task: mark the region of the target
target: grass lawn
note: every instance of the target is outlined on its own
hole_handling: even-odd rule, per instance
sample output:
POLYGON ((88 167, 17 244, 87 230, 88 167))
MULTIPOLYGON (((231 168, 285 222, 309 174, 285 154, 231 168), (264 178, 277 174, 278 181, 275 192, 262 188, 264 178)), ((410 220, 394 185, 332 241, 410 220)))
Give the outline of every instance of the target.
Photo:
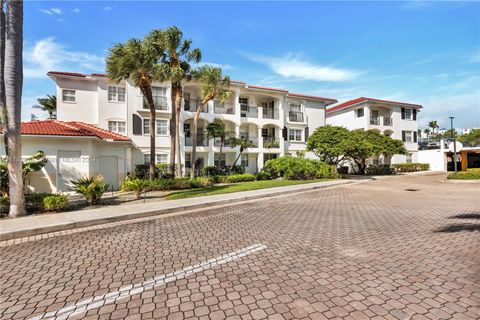
POLYGON ((331 179, 320 179, 318 180, 271 180, 257 181, 245 182, 227 185, 209 187, 207 188, 192 189, 179 191, 175 191, 167 195, 164 199, 170 200, 187 198, 194 197, 214 195, 230 193, 260 189, 270 188, 302 184, 326 181, 331 179))

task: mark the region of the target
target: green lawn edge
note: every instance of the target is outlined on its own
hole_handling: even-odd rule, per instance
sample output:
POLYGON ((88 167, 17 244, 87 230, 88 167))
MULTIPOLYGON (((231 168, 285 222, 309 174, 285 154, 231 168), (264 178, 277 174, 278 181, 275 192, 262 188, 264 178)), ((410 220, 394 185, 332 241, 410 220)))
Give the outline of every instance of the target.
POLYGON ((194 197, 215 195, 246 191, 278 187, 311 183, 329 181, 334 179, 319 179, 315 180, 268 180, 245 182, 226 185, 208 187, 206 188, 193 189, 177 191, 172 192, 165 196, 165 200, 172 200, 188 198, 194 197))

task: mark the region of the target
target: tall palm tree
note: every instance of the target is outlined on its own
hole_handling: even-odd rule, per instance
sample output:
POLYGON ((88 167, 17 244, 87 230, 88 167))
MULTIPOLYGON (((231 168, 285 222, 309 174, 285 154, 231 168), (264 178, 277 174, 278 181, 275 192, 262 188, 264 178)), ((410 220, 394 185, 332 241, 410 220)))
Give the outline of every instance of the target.
POLYGON ((201 97, 200 105, 197 108, 193 123, 192 151, 191 158, 191 177, 193 178, 195 174, 196 164, 197 133, 198 121, 201 113, 209 101, 213 100, 218 96, 223 103, 228 98, 231 93, 228 89, 230 85, 230 77, 222 75, 222 71, 220 67, 215 67, 208 65, 206 65, 199 68, 193 72, 194 78, 199 82, 201 97))
POLYGON ((49 119, 56 119, 56 108, 57 104, 56 97, 55 95, 48 95, 48 93, 46 98, 41 98, 37 99, 38 105, 34 105, 33 108, 36 108, 49 113, 49 119))
POLYGON ((433 120, 428 123, 428 127, 432 128, 432 136, 435 136, 435 129, 439 128, 438 122, 437 120, 433 120))
POLYGON ((9 187, 10 207, 9 216, 14 217, 21 216, 26 214, 23 187, 21 151, 21 134, 20 130, 21 114, 21 103, 23 80, 23 1, 8 0, 6 3, 5 46, 5 56, 4 77, 7 113, 7 141, 9 156, 7 159, 7 164, 9 179, 9 187))
POLYGON ((228 144, 232 146, 239 146, 239 153, 236 159, 235 160, 233 165, 237 165, 236 164, 240 158, 244 151, 245 151, 249 148, 251 148, 255 147, 255 143, 254 143, 250 140, 243 137, 237 138, 233 138, 229 139, 228 144))
POLYGON ((425 133, 427 137, 427 142, 429 139, 430 129, 429 128, 425 128, 423 132, 425 133))
POLYGON ((139 87, 148 104, 150 117, 149 122, 150 128, 149 132, 150 138, 150 150, 149 177, 152 181, 155 177, 155 132, 156 114, 154 102, 152 94, 152 81, 164 81, 162 67, 159 61, 163 53, 163 48, 150 42, 148 38, 140 39, 130 39, 124 44, 118 43, 109 49, 109 53, 106 61, 107 73, 108 77, 114 81, 119 82, 126 79, 130 79, 136 87, 139 87))
POLYGON ((162 59, 163 67, 162 69, 164 78, 171 81, 172 88, 171 92, 172 110, 170 125, 171 142, 170 149, 170 174, 174 173, 178 176, 182 176, 180 149, 180 116, 183 92, 182 86, 182 82, 191 80, 191 62, 198 63, 201 59, 201 52, 199 48, 191 49, 192 40, 188 39, 183 39, 183 33, 176 25, 162 30, 155 30, 150 33, 149 38, 160 47, 164 48, 165 54, 162 59))
POLYGON ((7 114, 6 105, 5 98, 6 100, 5 91, 4 73, 5 59, 5 15, 4 8, 5 0, 1 0, 0 3, 0 127, 1 125, 4 141, 5 153, 8 157, 7 129, 7 114))
POLYGON ((207 125, 206 129, 207 135, 207 139, 214 139, 218 138, 220 139, 219 162, 219 167, 222 168, 221 162, 223 151, 223 147, 225 143, 233 133, 233 132, 227 130, 225 123, 219 118, 215 118, 212 122, 207 125))

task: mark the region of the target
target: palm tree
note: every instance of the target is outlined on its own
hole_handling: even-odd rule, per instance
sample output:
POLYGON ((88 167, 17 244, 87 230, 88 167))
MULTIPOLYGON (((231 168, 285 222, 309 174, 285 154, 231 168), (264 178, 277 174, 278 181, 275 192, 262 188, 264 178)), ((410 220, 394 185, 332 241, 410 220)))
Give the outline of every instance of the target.
POLYGON ((36 108, 49 113, 49 119, 56 119, 56 107, 57 105, 56 100, 56 96, 54 95, 48 95, 48 93, 46 98, 41 98, 37 99, 38 105, 33 106, 33 108, 36 108))
POLYGON ((425 133, 427 137, 427 142, 429 139, 430 129, 429 128, 425 128, 423 132, 425 133))
POLYGON ((109 49, 109 53, 106 61, 107 73, 108 77, 114 81, 119 82, 126 79, 130 79, 136 87, 139 87, 148 104, 150 116, 149 122, 150 128, 149 132, 150 138, 150 152, 149 177, 152 181, 155 177, 155 129, 156 113, 152 93, 152 81, 164 81, 162 67, 159 61, 164 50, 156 44, 151 43, 147 37, 141 40, 137 39, 130 39, 124 44, 118 43, 109 49))
POLYGON ((182 176, 180 149, 180 116, 183 92, 182 85, 182 81, 189 81, 191 78, 191 69, 190 62, 198 63, 201 59, 201 52, 199 48, 191 49, 192 40, 188 39, 183 39, 183 33, 176 25, 163 30, 155 30, 150 33, 149 38, 160 47, 164 48, 165 55, 162 58, 162 70, 164 79, 171 81, 172 88, 171 92, 172 110, 170 125, 171 142, 170 147, 170 174, 174 173, 178 176, 182 176))
POLYGON ((5 0, 1 0, 0 3, 0 125, 2 129, 5 151, 5 155, 8 156, 7 130, 7 114, 6 105, 5 98, 6 100, 5 91, 4 73, 5 59, 5 15, 4 8, 5 0))
POLYGON ((22 167, 21 154, 21 134, 20 130, 21 114, 21 103, 23 79, 23 1, 8 0, 6 3, 5 46, 5 55, 4 78, 7 113, 7 141, 9 156, 7 159, 7 164, 9 179, 9 187, 10 207, 9 216, 14 217, 21 216, 26 214, 25 207, 25 199, 23 189, 22 167))
POLYGON ((236 137, 228 140, 228 144, 232 146, 239 146, 239 153, 236 159, 235 160, 233 165, 236 165, 242 154, 245 151, 249 148, 252 148, 256 146, 252 141, 247 139, 243 137, 237 138, 236 137))
POLYGON ((428 123, 428 127, 432 128, 432 136, 435 136, 435 129, 439 128, 438 122, 437 120, 433 120, 428 123))
POLYGON ((212 122, 207 125, 206 129, 207 135, 207 139, 214 139, 219 138, 220 140, 219 161, 219 165, 220 169, 222 167, 221 163, 223 147, 228 138, 232 135, 232 132, 231 132, 227 130, 224 122, 219 118, 215 118, 212 122))
POLYGON ((223 76, 221 68, 208 65, 206 65, 199 68, 193 72, 193 76, 199 82, 201 95, 201 99, 200 104, 197 108, 193 123, 192 151, 191 158, 191 177, 193 178, 195 174, 196 164, 197 131, 199 117, 207 103, 219 96, 222 102, 228 98, 231 92, 227 91, 230 84, 230 78, 227 76, 223 76))

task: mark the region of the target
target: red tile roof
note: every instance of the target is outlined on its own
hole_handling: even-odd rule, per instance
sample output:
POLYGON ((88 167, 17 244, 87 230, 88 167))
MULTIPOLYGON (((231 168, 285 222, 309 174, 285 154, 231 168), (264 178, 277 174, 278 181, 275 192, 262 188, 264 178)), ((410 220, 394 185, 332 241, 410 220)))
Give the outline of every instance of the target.
POLYGON ((91 124, 76 121, 66 122, 55 120, 39 120, 41 121, 21 122, 21 135, 36 135, 59 136, 94 137, 104 140, 123 141, 131 141, 131 139, 125 136, 103 129, 97 127, 91 124))
POLYGON ((409 103, 400 102, 385 100, 371 98, 363 97, 358 97, 360 98, 353 99, 337 105, 327 109, 326 112, 330 112, 348 107, 359 103, 368 102, 373 102, 386 103, 395 104, 413 107, 416 108, 422 108, 422 105, 409 103))
POLYGON ((306 95, 302 94, 294 93, 289 93, 288 96, 291 97, 296 97, 309 99, 316 100, 327 100, 335 102, 339 102, 336 99, 323 97, 317 96, 306 95))

